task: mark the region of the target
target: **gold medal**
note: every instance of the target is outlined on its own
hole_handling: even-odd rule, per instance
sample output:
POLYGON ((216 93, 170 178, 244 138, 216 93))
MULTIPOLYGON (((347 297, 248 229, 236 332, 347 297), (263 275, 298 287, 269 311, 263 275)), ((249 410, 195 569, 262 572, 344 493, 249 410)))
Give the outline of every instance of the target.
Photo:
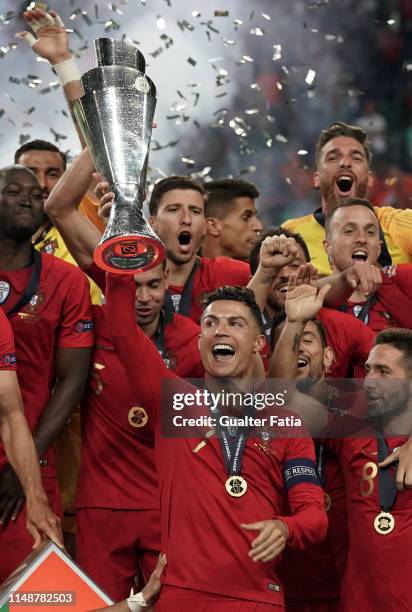
POLYGON ((247 482, 244 478, 239 475, 230 476, 226 481, 225 486, 226 490, 230 496, 235 497, 239 497, 243 496, 246 492, 247 488, 247 482))
POLYGON ((324 492, 324 499, 325 511, 327 512, 331 509, 332 503, 332 501, 330 496, 328 493, 324 492))
POLYGON ((395 524, 395 520, 393 515, 389 512, 381 511, 376 517, 374 521, 374 527, 377 532, 382 535, 385 535, 393 531, 395 524))
POLYGON ((130 409, 128 414, 128 418, 129 424, 133 427, 139 428, 143 427, 147 424, 148 420, 148 416, 144 408, 136 406, 130 409))

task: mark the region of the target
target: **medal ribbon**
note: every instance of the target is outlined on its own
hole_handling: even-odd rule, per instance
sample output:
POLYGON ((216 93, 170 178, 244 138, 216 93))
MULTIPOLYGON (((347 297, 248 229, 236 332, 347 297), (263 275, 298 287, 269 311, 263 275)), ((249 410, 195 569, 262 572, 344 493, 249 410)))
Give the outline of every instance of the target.
POLYGON ((316 462, 316 469, 317 475, 323 489, 325 488, 326 481, 325 466, 326 461, 327 457, 327 450, 324 445, 317 440, 315 440, 316 462))
POLYGON ((41 272, 41 256, 38 251, 33 248, 32 255, 33 262, 33 266, 30 278, 28 284, 20 298, 13 308, 7 311, 6 313, 7 317, 16 313, 29 302, 36 293, 39 285, 41 272))
MULTIPOLYGON (((230 437, 223 427, 219 424, 219 415, 217 412, 216 427, 216 432, 217 432, 224 459, 226 469, 230 477, 240 475, 243 456, 244 451, 248 436, 251 428, 247 426, 238 427, 235 435, 230 437)), ((251 416, 255 413, 254 408, 245 412, 242 416, 251 416)))
MULTIPOLYGON (((192 293, 194 281, 195 274, 200 264, 200 259, 196 257, 194 265, 184 287, 177 313, 183 316, 189 316, 190 311, 191 307, 192 297, 192 293)), ((170 291, 166 291, 165 298, 165 309, 171 310, 173 313, 175 310, 170 291)))
MULTIPOLYGON (((385 468, 379 468, 378 476, 379 478, 379 502, 382 510, 389 513, 394 504, 397 495, 397 491, 395 479, 391 472, 389 467, 385 468)), ((384 437, 377 435, 378 461, 381 462, 390 454, 387 443, 384 437)))

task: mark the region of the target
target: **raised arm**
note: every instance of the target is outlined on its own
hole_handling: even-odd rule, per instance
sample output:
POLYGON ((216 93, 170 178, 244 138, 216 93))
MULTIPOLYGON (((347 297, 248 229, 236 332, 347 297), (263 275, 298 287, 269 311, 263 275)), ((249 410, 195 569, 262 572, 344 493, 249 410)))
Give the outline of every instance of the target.
POLYGON ((93 253, 101 237, 100 233, 93 223, 86 218, 78 209, 79 204, 90 183, 94 167, 87 147, 65 172, 56 185, 46 201, 45 210, 61 234, 71 254, 81 268, 88 268, 93 262, 93 253))
POLYGON ((161 388, 162 379, 177 379, 176 375, 167 368, 152 341, 146 337, 135 321, 135 285, 133 275, 107 274, 106 305, 106 318, 114 346, 126 370, 130 386, 136 399, 148 410, 158 415, 160 406, 161 388))
POLYGON ((82 145, 85 146, 81 133, 77 126, 72 112, 73 102, 84 94, 80 80, 80 73, 69 47, 68 36, 62 20, 56 11, 47 12, 39 8, 33 8, 22 13, 27 24, 33 31, 37 38, 27 31, 19 32, 16 36, 26 41, 37 55, 49 61, 56 72, 63 86, 63 90, 75 123, 82 145))
POLYGON ((262 311, 265 309, 266 303, 274 280, 279 271, 285 266, 296 258, 298 251, 294 238, 288 238, 283 235, 268 237, 261 243, 260 256, 258 268, 247 286, 254 291, 256 301, 262 311))
MULTIPOLYGON (((326 295, 329 289, 329 285, 325 285, 319 290, 311 280, 311 264, 306 264, 299 267, 297 274, 290 277, 285 305, 287 318, 271 357, 269 373, 271 378, 295 381, 298 377, 298 361, 306 323, 314 318, 322 307, 326 295)), ((328 415, 327 409, 315 398, 297 391, 294 385, 289 385, 290 409, 300 416, 313 436, 318 433, 327 425, 328 415)))

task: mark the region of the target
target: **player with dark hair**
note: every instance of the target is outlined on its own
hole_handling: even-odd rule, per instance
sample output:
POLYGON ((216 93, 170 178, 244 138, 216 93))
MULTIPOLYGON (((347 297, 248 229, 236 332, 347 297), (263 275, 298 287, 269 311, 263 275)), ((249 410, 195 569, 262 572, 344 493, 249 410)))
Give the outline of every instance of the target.
MULTIPOLYGON (((43 218, 43 197, 42 190, 33 173, 23 166, 15 165, 0 170, 0 278, 2 290, 0 301, 13 329, 17 355, 18 375, 28 422, 39 455, 44 487, 53 510, 59 511, 59 498, 52 445, 82 396, 87 377, 93 340, 90 300, 87 279, 78 268, 44 253, 38 253, 32 246, 31 237, 37 230, 43 218)), ((0 495, 3 511, 1 518, 4 528, 0 534, 1 547, 9 552, 0 558, 0 581, 4 580, 31 549, 30 539, 24 528, 24 520, 20 514, 25 499, 16 476, 2 453, 0 457, 0 495), (9 521, 11 517, 18 520, 9 521)))
POLYGON ((327 219, 326 230, 325 249, 334 272, 343 274, 352 268, 369 271, 375 283, 371 291, 367 291, 359 284, 354 291, 348 284, 347 300, 342 302, 340 308, 354 315, 366 324, 375 332, 379 331, 389 326, 412 327, 412 264, 401 264, 380 268, 378 263, 382 245, 379 233, 379 224, 376 211, 366 199, 350 198, 334 209, 327 219))
MULTIPOLYGON (((249 285, 254 290, 263 314, 265 333, 268 342, 265 357, 270 353, 271 336, 273 329, 273 322, 284 309, 287 288, 291 275, 295 273, 301 265, 309 261, 307 248, 303 240, 300 236, 273 226, 265 231, 252 252, 251 259, 251 267, 255 273, 249 285)), ((334 357, 330 372, 332 376, 340 378, 348 376, 364 376, 363 365, 373 342, 373 333, 362 323, 349 315, 330 308, 322 308, 317 316, 325 328, 329 345, 333 348, 334 357)), ((356 270, 349 270, 347 274, 347 280, 339 281, 346 287, 349 280, 358 282, 356 275, 356 270)), ((321 285, 326 281, 331 282, 337 282, 336 277, 331 280, 327 278, 316 282, 321 285)), ((316 270, 312 267, 312 275, 316 275, 316 270)))
MULTIPOLYGON (((397 489, 411 488, 412 480, 408 468, 412 429, 411 365, 412 359, 412 331, 403 329, 388 329, 379 333, 366 363, 367 374, 364 385, 368 406, 366 421, 349 416, 339 416, 329 408, 337 403, 336 388, 331 402, 329 385, 316 383, 316 394, 312 393, 313 386, 298 387, 304 395, 295 396, 293 405, 310 426, 313 432, 321 434, 325 444, 338 458, 346 487, 349 541, 348 556, 341 592, 341 609, 348 612, 357 609, 368 611, 384 608, 389 611, 408 610, 412 605, 412 592, 408 569, 411 565, 410 546, 412 542, 412 524, 410 520, 412 503, 412 492, 397 489), (393 461, 399 461, 396 477, 388 467, 393 461), (400 563, 405 572, 399 572, 400 563)), ((291 281, 286 300, 287 322, 277 346, 281 360, 274 358, 275 375, 294 379, 299 377, 301 346, 294 338, 302 339, 302 333, 321 305, 324 298, 299 270, 296 281, 291 281)), ((320 382, 324 375, 312 371, 312 376, 320 382)), ((321 354, 318 347, 317 358, 321 354)))
POLYGON ((257 216, 255 201, 259 196, 259 192, 252 183, 239 179, 221 179, 205 183, 204 187, 207 193, 207 197, 205 209, 206 235, 202 244, 202 255, 209 258, 221 256, 226 256, 248 261, 250 252, 262 229, 262 225, 257 216))
MULTIPOLYGON (((282 588, 277 578, 277 566, 273 561, 287 544, 301 549, 321 539, 326 528, 322 492, 312 471, 314 457, 312 442, 296 429, 296 438, 277 437, 268 441, 267 452, 263 452, 244 429, 236 427, 235 438, 238 449, 235 454, 225 452, 226 429, 217 436, 205 432, 205 439, 165 437, 160 435, 160 409, 161 387, 158 380, 176 384, 178 390, 193 391, 193 387, 178 379, 165 368, 153 347, 134 323, 134 288, 130 278, 109 274, 107 298, 107 313, 114 344, 124 364, 136 398, 147 413, 156 433, 156 453, 162 526, 162 551, 167 554, 168 566, 156 610, 199 610, 227 608, 265 610, 274 605, 283 605, 282 588), (287 497, 293 515, 287 517, 281 512, 286 499, 283 470, 296 464, 307 466, 307 478, 292 477, 287 486, 287 497)), ((253 386, 253 355, 259 352, 264 342, 259 323, 260 314, 249 288, 223 287, 207 299, 208 304, 202 315, 199 345, 206 373, 205 382, 207 389, 233 389, 231 381, 236 380, 237 389, 247 393, 253 386)), ((192 414, 198 414, 199 405, 192 414)))
MULTIPOLYGON (((282 226, 291 231, 300 233, 308 246, 311 257, 311 261, 322 275, 330 274, 331 270, 321 246, 325 236, 325 219, 330 212, 345 199, 349 197, 367 198, 367 192, 373 183, 373 176, 370 170, 371 154, 367 134, 362 128, 341 122, 335 122, 322 131, 316 145, 316 170, 314 174, 314 184, 321 192, 322 206, 311 214, 284 222, 282 226)), ((374 207, 379 222, 382 245, 380 264, 386 265, 412 262, 412 213, 410 209, 401 210, 390 207, 374 207)))

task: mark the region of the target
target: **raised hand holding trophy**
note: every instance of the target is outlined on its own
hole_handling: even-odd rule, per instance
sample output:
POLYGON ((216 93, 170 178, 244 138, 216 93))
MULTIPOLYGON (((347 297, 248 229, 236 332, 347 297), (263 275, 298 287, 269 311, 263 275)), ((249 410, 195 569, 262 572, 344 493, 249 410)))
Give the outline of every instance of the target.
POLYGON ((95 263, 107 271, 121 273, 136 273, 145 271, 160 264, 165 256, 165 247, 148 224, 143 214, 143 207, 149 147, 156 101, 156 89, 152 81, 145 74, 145 61, 143 56, 135 47, 124 42, 105 38, 99 38, 94 41, 98 66, 83 75, 81 81, 85 94, 74 104, 74 112, 98 172, 110 185, 110 190, 115 193, 108 225, 94 253, 95 263))

